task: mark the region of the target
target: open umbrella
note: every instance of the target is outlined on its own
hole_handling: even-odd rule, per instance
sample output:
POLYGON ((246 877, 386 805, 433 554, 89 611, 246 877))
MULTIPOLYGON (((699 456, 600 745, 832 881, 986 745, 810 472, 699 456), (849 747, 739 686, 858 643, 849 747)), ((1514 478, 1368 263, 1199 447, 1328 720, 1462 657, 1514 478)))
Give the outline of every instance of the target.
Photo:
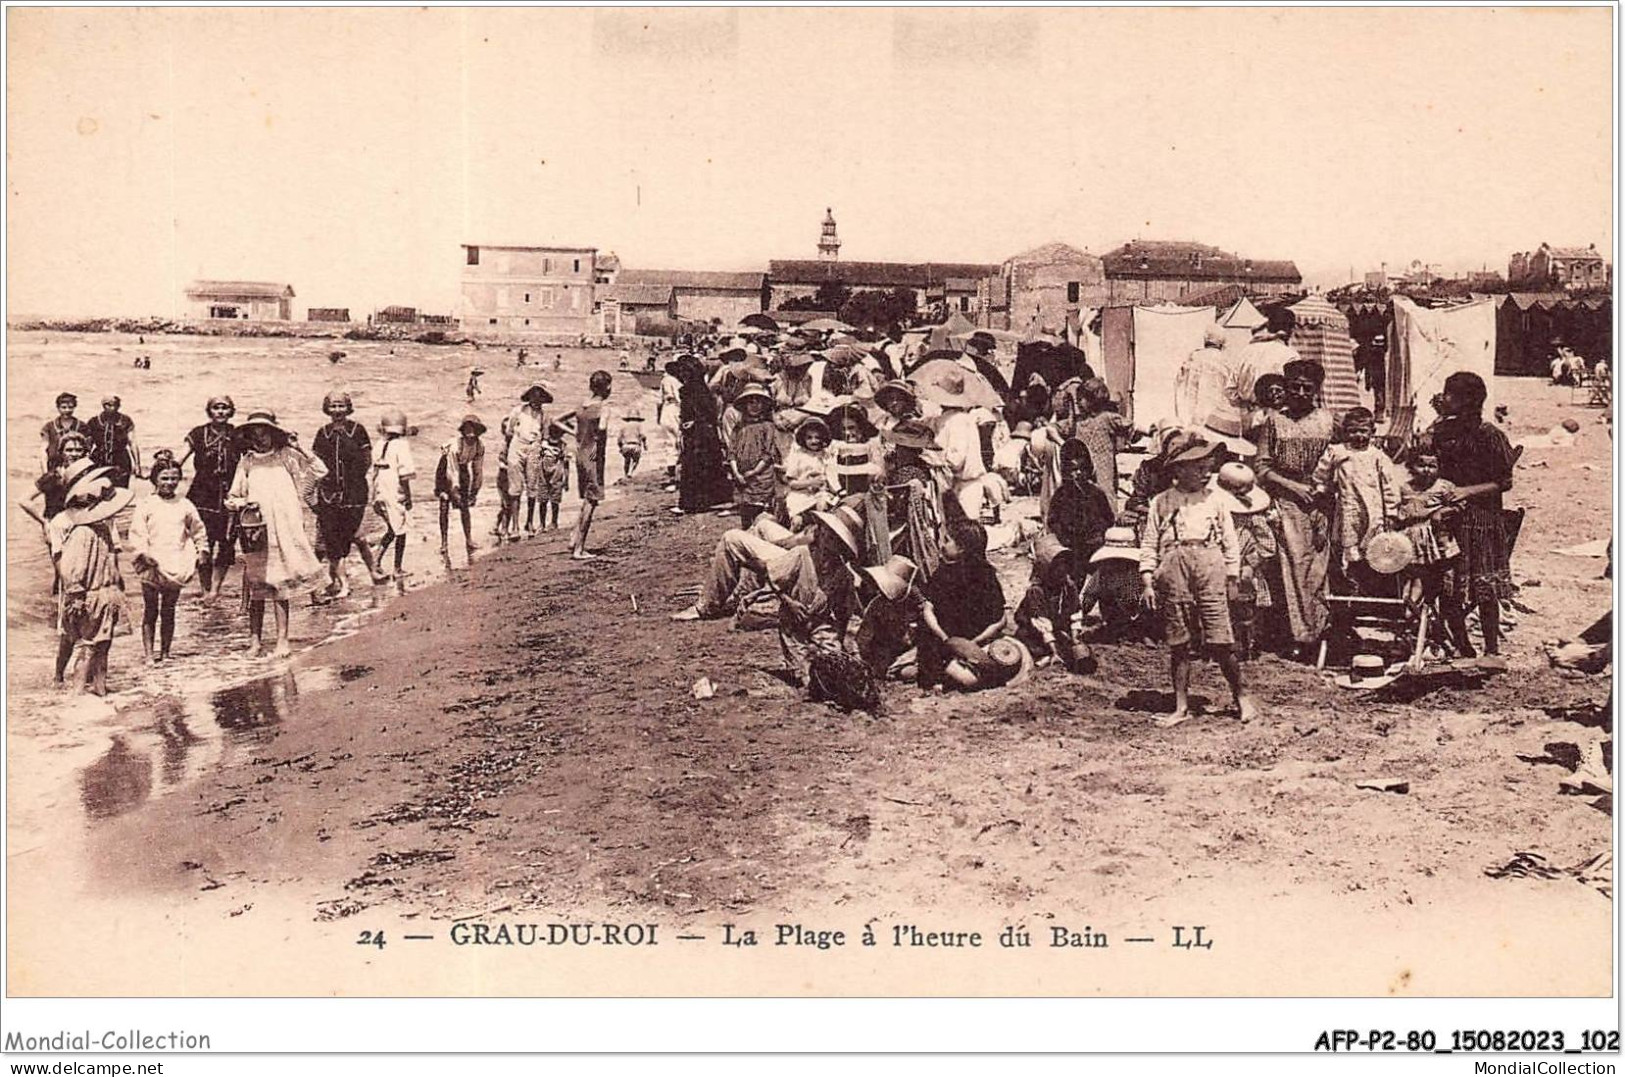
POLYGON ((776 330, 754 325, 742 325, 735 330, 736 335, 748 337, 768 335, 776 332, 776 330))
POLYGON ((844 332, 852 330, 853 326, 833 318, 818 318, 805 323, 800 328, 822 332, 844 332))
POLYGON ((967 369, 955 360, 939 359, 926 362, 911 374, 910 379, 916 386, 919 399, 941 405, 945 404, 969 408, 1000 408, 1005 404, 1000 394, 984 375, 967 369))
POLYGON ((769 331, 777 331, 780 327, 777 322, 766 314, 758 312, 746 315, 738 324, 743 327, 752 327, 769 331))

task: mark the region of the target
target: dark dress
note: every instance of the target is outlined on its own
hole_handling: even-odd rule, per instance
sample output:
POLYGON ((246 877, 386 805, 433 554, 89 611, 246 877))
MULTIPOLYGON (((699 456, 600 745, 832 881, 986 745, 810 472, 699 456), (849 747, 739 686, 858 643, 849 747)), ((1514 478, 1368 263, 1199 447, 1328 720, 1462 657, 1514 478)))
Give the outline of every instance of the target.
POLYGON ((59 416, 42 426, 42 436, 47 445, 46 452, 48 470, 58 468, 64 463, 60 448, 63 437, 70 432, 84 433, 85 423, 76 417, 63 418, 59 416))
POLYGON ((1106 530, 1115 524, 1115 514, 1105 493, 1094 483, 1081 485, 1069 482, 1058 487, 1052 500, 1046 522, 1049 529, 1071 553, 1074 563, 1087 564, 1089 557, 1104 544, 1106 530))
POLYGON ((1467 604, 1510 598, 1515 592, 1509 572, 1510 552, 1503 506, 1503 492, 1511 487, 1515 455, 1502 429, 1475 416, 1468 420, 1444 419, 1432 426, 1431 436, 1438 455, 1440 477, 1458 486, 1494 483, 1498 489, 1464 501, 1450 523, 1461 551, 1453 583, 1456 594, 1467 604))
POLYGON ((679 392, 680 420, 682 427, 682 448, 679 463, 679 508, 686 512, 702 512, 732 500, 731 480, 726 470, 719 430, 717 402, 701 377, 684 381, 679 392))
POLYGON ((110 468, 109 479, 116 487, 128 487, 131 479, 133 462, 130 446, 134 423, 130 417, 116 412, 110 415, 104 411, 86 422, 83 431, 90 442, 92 459, 96 464, 110 468))
POLYGON ((372 458, 370 438, 363 426, 353 420, 346 419, 328 423, 319 430, 312 443, 312 451, 329 470, 318 485, 316 514, 326 556, 330 562, 337 562, 349 553, 364 522, 368 506, 372 458))
POLYGON ((192 429, 184 440, 191 452, 194 465, 194 476, 186 496, 193 504, 204 523, 211 546, 216 546, 218 563, 222 566, 231 565, 233 557, 233 544, 228 541, 229 514, 224 505, 241 453, 234 427, 227 423, 217 428, 214 424, 202 424, 192 429))
MULTIPOLYGON (((923 588, 924 597, 931 605, 938 624, 950 638, 973 639, 1005 616, 1005 599, 996 572, 987 561, 942 562, 923 588)), ((923 630, 918 635, 918 662, 919 684, 924 687, 943 682, 946 668, 953 656, 933 633, 923 630)))

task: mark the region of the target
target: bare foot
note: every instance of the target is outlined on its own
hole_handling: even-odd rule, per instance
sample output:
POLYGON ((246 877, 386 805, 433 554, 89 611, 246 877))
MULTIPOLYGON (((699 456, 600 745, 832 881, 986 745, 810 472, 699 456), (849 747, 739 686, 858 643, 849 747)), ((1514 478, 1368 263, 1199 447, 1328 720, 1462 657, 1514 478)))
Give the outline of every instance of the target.
POLYGON ((272 657, 283 658, 290 656, 292 652, 290 644, 286 641, 282 641, 277 644, 272 653, 272 657))
POLYGON ((1187 722, 1191 717, 1188 709, 1180 708, 1168 715, 1160 716, 1154 720, 1156 725, 1163 728, 1171 728, 1187 722))
POLYGON ((570 554, 571 559, 577 561, 588 561, 598 559, 599 555, 587 552, 583 550, 573 550, 570 554))
POLYGON ((1239 720, 1243 723, 1249 723, 1255 720, 1259 714, 1256 702, 1249 696, 1244 694, 1237 698, 1238 714, 1239 720))
POLYGON ((252 640, 248 649, 248 656, 251 658, 257 658, 262 657, 265 653, 265 649, 262 642, 257 639, 252 640))

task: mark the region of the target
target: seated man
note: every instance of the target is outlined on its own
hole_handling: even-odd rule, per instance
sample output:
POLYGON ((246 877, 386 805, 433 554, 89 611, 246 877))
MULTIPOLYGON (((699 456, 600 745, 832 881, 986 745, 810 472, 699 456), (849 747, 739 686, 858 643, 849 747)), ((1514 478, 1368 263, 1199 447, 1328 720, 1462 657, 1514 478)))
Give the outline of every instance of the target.
POLYGON ((671 616, 676 621, 720 618, 733 612, 729 604, 744 568, 759 572, 780 600, 779 637, 789 671, 797 684, 808 685, 810 668, 817 652, 841 653, 856 601, 850 564, 861 558, 863 523, 860 513, 846 503, 829 512, 817 511, 808 514, 814 523, 800 544, 787 548, 739 528, 727 531, 717 545, 700 602, 671 616))

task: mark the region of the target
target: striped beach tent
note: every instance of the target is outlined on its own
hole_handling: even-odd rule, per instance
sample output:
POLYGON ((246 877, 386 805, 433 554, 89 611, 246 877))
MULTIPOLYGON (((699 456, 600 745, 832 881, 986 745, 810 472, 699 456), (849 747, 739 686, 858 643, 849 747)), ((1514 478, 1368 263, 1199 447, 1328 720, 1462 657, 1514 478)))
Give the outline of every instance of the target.
POLYGON ((1302 358, 1319 364, 1326 373, 1322 389, 1322 404, 1339 422, 1344 413, 1357 406, 1369 406, 1359 385, 1353 359, 1354 345, 1346 316, 1322 297, 1313 295, 1288 308, 1295 318, 1290 343, 1302 358))

